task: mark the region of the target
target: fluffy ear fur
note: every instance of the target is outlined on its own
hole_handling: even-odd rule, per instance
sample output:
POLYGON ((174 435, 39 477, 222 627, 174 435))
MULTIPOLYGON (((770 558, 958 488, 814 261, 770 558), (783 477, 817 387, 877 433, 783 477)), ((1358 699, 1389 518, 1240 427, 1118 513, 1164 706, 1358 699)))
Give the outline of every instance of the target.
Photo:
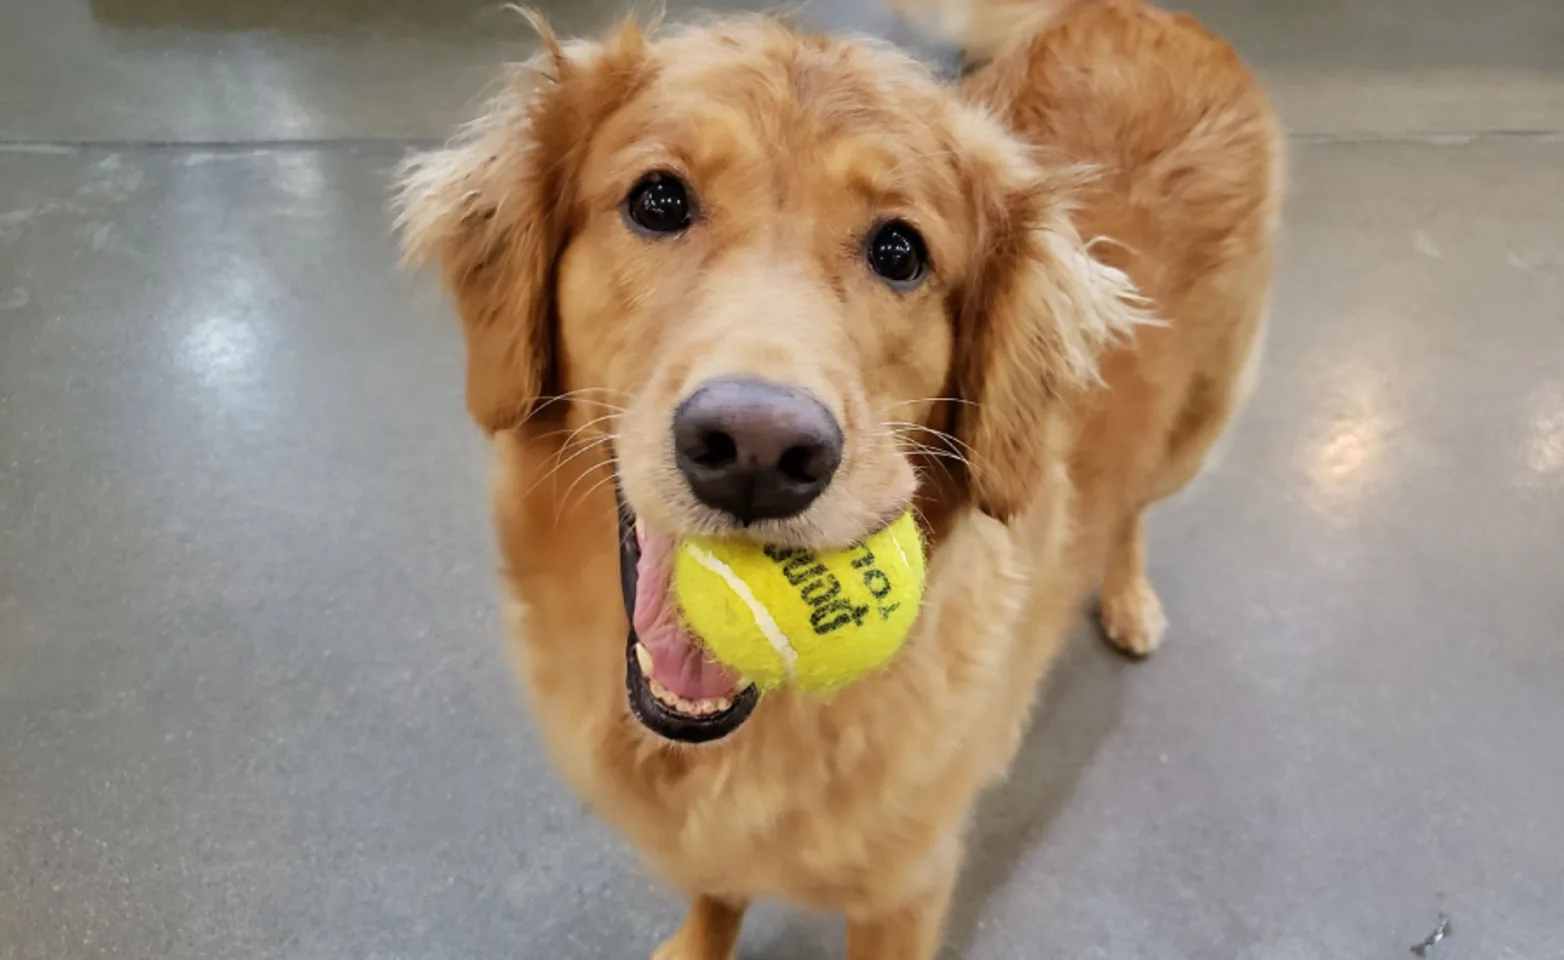
POLYGON ((1008 135, 991 131, 986 139, 994 149, 981 159, 973 177, 980 215, 979 263, 972 270, 974 281, 959 303, 956 388, 964 403, 956 413, 957 433, 968 447, 970 493, 981 511, 1007 521, 1032 500, 1049 453, 1046 431, 1051 405, 1098 380, 1097 359, 1104 347, 1150 317, 1142 312, 1142 301, 1125 273, 1096 259, 1071 222, 1069 196, 1085 175, 1077 171, 1049 175, 1033 163, 1008 135))
POLYGON ((446 147, 411 158, 402 169, 398 201, 404 256, 407 264, 438 263, 459 312, 468 344, 467 402, 470 414, 489 433, 515 426, 555 390, 553 371, 555 266, 569 238, 578 195, 577 176, 583 154, 597 125, 642 83, 649 66, 644 35, 630 20, 605 44, 562 44, 541 17, 528 13, 543 45, 541 53, 519 69, 483 114, 446 147))

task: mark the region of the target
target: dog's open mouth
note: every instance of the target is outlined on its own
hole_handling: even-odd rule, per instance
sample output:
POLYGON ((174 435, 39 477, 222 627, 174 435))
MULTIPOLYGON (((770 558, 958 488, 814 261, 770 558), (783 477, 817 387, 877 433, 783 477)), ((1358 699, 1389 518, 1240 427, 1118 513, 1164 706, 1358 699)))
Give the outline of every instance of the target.
POLYGON ((630 710, 645 727, 669 740, 700 744, 725 737, 743 724, 759 701, 759 690, 732 671, 713 660, 683 624, 671 591, 675 538, 643 527, 621 500, 619 514, 621 574, 624 601, 630 625, 626 654, 626 685, 630 710))

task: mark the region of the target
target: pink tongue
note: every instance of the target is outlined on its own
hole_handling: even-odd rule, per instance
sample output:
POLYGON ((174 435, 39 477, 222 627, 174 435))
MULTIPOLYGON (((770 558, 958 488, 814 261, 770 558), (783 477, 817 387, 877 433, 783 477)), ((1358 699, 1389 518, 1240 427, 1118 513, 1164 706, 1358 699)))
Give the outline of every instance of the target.
POLYGON ((674 539, 648 530, 641 537, 641 554, 637 569, 637 583, 633 624, 640 642, 651 655, 653 664, 652 677, 668 690, 688 701, 732 697, 740 682, 739 676, 711 659, 684 627, 671 595, 674 539))

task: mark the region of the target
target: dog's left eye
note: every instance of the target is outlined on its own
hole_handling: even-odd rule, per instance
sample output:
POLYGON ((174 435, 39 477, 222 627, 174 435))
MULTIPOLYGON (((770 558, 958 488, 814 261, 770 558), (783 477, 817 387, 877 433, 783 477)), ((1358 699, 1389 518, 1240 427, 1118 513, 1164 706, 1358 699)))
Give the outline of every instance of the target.
POLYGON ((924 277, 927 266, 927 250, 921 235, 910 224, 900 220, 892 220, 879 225, 869 239, 866 253, 871 268, 894 287, 905 288, 912 286, 924 277))
POLYGON ((654 172, 641 179, 630 192, 625 201, 625 213, 631 223, 646 233, 660 235, 678 233, 687 228, 692 221, 692 205, 686 185, 677 177, 667 172, 654 172))

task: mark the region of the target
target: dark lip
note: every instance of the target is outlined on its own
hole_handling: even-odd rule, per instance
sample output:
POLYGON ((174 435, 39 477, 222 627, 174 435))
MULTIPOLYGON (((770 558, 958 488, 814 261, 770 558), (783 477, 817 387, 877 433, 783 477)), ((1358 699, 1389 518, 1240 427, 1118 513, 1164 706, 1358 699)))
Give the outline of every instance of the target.
POLYGON ((759 691, 752 684, 738 694, 728 710, 711 716, 697 718, 685 716, 666 707, 653 696, 634 651, 639 641, 634 626, 634 608, 640 550, 634 527, 634 516, 616 485, 621 583, 623 601, 629 626, 625 651, 626 667, 625 686, 630 711, 640 723, 652 732, 670 741, 688 744, 710 743, 730 735, 745 723, 760 699, 759 691))

